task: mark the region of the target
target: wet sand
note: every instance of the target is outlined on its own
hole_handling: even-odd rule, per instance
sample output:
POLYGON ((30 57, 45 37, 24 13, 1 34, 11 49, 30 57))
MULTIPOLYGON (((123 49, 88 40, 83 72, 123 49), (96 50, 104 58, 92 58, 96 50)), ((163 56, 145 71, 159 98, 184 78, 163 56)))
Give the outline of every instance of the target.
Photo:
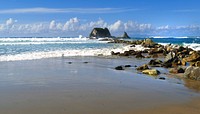
MULTIPOLYGON (((114 58, 92 57, 69 57, 67 58, 56 58, 36 60, 26 61, 5 62, 1 62, 0 69, 0 113, 3 114, 128 114, 163 113, 161 114, 168 113, 172 114, 175 113, 184 113, 189 112, 195 114, 199 114, 200 108, 200 101, 198 89, 198 84, 196 84, 195 89, 190 87, 192 87, 190 82, 186 83, 180 79, 166 78, 166 80, 160 80, 136 72, 134 67, 128 68, 124 71, 118 71, 114 69, 115 66, 128 64, 135 65, 141 65, 150 61, 147 59, 140 60, 132 58, 114 58)), ((161 69, 162 72, 166 72, 165 69, 161 69)), ((161 76, 165 76, 162 73, 161 76)))

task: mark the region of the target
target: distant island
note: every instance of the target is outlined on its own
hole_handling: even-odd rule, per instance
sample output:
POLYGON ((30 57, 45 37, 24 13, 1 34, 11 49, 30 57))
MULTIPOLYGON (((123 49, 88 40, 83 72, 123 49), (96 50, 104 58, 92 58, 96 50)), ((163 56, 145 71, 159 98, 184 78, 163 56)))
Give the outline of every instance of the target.
POLYGON ((112 36, 108 28, 93 28, 93 29, 90 34, 89 37, 89 38, 93 39, 104 38, 125 38, 123 39, 127 38, 130 38, 128 34, 125 32, 124 33, 122 36, 118 37, 112 36))

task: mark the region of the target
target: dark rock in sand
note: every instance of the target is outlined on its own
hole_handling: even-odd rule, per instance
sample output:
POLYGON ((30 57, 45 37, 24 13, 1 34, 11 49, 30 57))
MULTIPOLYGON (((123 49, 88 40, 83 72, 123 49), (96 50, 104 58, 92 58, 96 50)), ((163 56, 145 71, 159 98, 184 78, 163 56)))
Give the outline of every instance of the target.
POLYGON ((131 65, 126 65, 123 67, 131 67, 131 65))
POLYGON ((124 70, 123 66, 118 66, 114 68, 117 70, 124 70))
POLYGON ((156 66, 161 67, 163 62, 161 60, 153 59, 149 61, 151 62, 148 63, 148 65, 152 66, 156 66))
POLYGON ((176 74, 179 73, 184 73, 186 71, 181 67, 176 67, 178 68, 173 68, 169 69, 169 72, 172 73, 176 74))
POLYGON ((158 79, 163 80, 167 79, 164 77, 159 77, 158 79))
POLYGON ((101 38, 99 37, 103 38, 108 37, 112 37, 109 30, 107 29, 109 28, 94 28, 90 34, 89 37, 92 38, 101 38))
POLYGON ((190 66, 186 68, 184 75, 184 77, 189 79, 196 80, 200 80, 200 67, 198 67, 190 66))
POLYGON ((149 70, 143 70, 142 73, 150 75, 157 75, 161 73, 157 70, 155 69, 151 69, 149 70))
POLYGON ((72 62, 68 62, 68 64, 72 64, 72 62))
POLYGON ((141 70, 140 71, 144 70, 149 69, 148 65, 146 64, 143 65, 135 69, 137 70, 141 70))

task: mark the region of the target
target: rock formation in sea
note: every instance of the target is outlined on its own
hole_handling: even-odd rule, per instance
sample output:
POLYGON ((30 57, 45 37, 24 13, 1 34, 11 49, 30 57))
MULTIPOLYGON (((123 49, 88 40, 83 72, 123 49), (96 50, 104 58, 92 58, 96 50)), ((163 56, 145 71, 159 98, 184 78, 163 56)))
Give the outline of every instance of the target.
POLYGON ((90 34, 89 37, 92 38, 99 38, 112 37, 109 30, 107 29, 109 28, 94 28, 90 34))
POLYGON ((130 38, 128 34, 125 32, 124 33, 120 38, 126 39, 130 38))

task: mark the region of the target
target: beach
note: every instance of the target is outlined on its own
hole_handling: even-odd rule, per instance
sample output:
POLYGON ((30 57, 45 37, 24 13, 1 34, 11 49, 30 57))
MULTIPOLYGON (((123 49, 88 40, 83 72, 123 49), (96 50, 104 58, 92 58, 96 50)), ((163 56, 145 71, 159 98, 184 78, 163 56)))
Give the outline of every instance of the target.
POLYGON ((114 57, 110 56, 90 57, 91 56, 85 57, 77 56, 75 57, 59 57, 33 60, 15 61, 9 61, 1 62, 0 69, 0 113, 5 114, 134 114, 143 114, 148 113, 152 114, 161 113, 163 114, 168 113, 174 114, 176 113, 185 114, 189 113, 194 114, 198 114, 200 111, 199 90, 198 86, 199 82, 191 83, 182 79, 172 77, 165 74, 165 69, 160 68, 161 73, 158 77, 165 77, 165 80, 161 80, 153 76, 149 76, 136 71, 134 65, 139 66, 149 62, 150 58, 141 59, 126 57, 114 57), (115 67, 120 65, 129 65, 134 66, 121 71, 115 69, 115 67))

